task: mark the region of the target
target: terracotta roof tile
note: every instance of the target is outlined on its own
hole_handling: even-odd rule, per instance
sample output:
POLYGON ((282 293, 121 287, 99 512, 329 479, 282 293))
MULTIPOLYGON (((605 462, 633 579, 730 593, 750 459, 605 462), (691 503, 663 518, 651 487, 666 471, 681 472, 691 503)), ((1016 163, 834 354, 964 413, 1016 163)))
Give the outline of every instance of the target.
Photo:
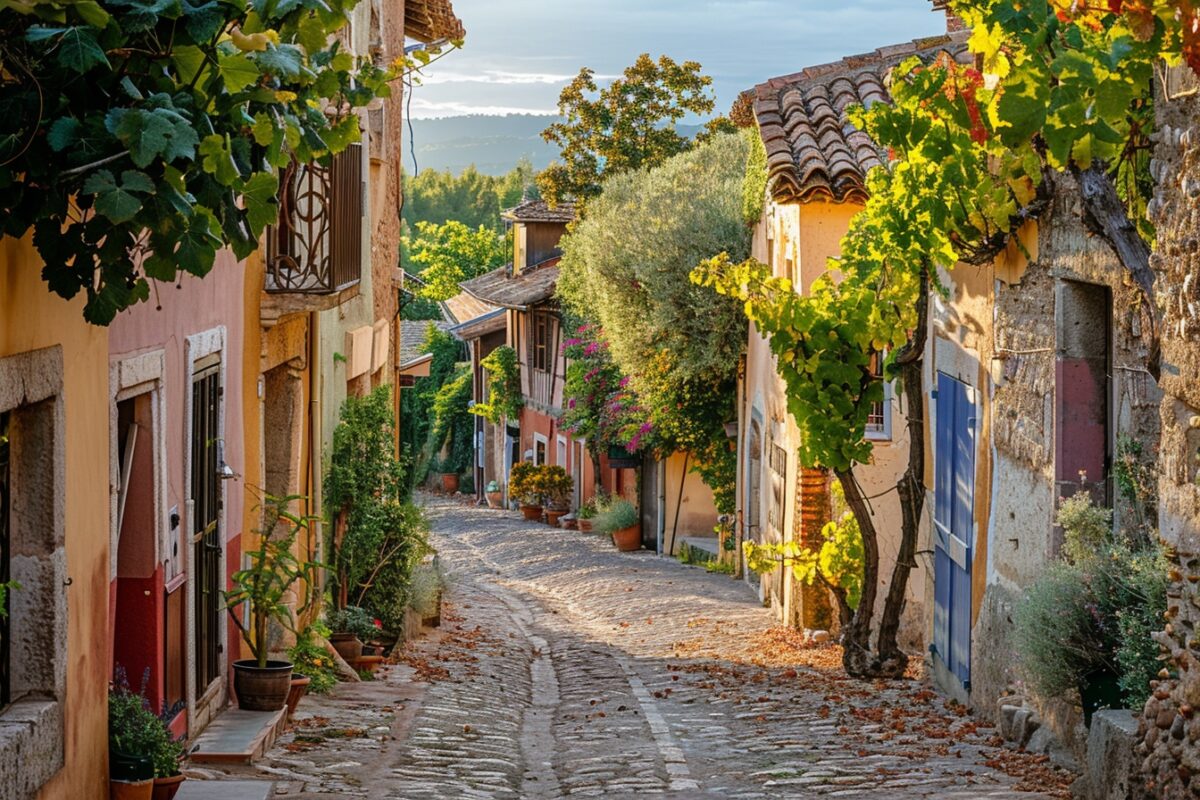
POLYGON ((416 360, 426 352, 424 346, 430 326, 434 326, 444 331, 449 330, 451 324, 443 321, 423 320, 400 320, 400 344, 398 356, 398 363, 402 366, 416 360))
POLYGON ((881 48, 871 53, 847 57, 837 62, 810 67, 797 73, 770 79, 755 88, 754 111, 766 151, 770 191, 776 199, 788 202, 822 197, 836 201, 865 199, 864 177, 871 168, 884 164, 883 154, 865 133, 852 127, 845 110, 854 104, 866 107, 891 100, 886 85, 888 71, 914 54, 929 62, 941 52, 948 52, 960 59, 968 58, 964 33, 955 33, 881 48))
POLYGON ((511 264, 459 284, 463 291, 486 303, 505 308, 523 309, 548 300, 553 296, 559 272, 558 265, 560 258, 556 256, 535 266, 526 268, 517 275, 511 275, 511 264))
POLYGON ((404 36, 426 43, 430 43, 444 39, 457 40, 465 38, 465 30, 462 23, 454 13, 450 0, 407 0, 404 5, 405 21, 404 36))

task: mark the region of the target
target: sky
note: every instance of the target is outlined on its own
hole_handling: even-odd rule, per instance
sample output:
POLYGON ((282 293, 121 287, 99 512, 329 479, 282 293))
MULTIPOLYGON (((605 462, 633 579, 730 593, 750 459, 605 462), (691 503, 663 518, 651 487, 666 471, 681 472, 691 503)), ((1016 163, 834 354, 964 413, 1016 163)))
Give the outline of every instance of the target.
POLYGON ((927 0, 589 0, 453 0, 454 9, 468 32, 463 50, 450 53, 426 69, 422 83, 413 93, 410 112, 415 119, 469 114, 554 113, 560 89, 585 65, 603 76, 616 76, 642 52, 698 61, 713 80, 718 110, 725 111, 739 92, 769 78, 856 54, 944 31, 944 19, 927 0))

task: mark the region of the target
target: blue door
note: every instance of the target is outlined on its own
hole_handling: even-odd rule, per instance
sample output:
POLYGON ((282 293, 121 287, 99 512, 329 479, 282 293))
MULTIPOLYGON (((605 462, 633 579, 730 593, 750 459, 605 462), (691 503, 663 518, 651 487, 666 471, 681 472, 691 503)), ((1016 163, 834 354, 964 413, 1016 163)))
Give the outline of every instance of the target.
POLYGON ((975 390, 962 382, 938 372, 936 402, 936 446, 934 518, 935 562, 934 653, 967 689, 970 685, 971 571, 974 545, 973 498, 975 475, 975 433, 976 419, 975 390))

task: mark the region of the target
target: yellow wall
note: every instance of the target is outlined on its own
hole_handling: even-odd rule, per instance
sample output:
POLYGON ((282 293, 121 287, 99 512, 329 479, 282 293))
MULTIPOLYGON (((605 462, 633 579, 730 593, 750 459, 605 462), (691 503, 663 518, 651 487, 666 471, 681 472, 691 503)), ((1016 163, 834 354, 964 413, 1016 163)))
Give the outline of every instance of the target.
POLYGON ((65 766, 38 795, 46 800, 104 797, 107 790, 107 715, 109 571, 109 502, 108 491, 109 427, 107 331, 87 325, 82 318, 83 298, 67 302, 51 294, 40 278, 41 263, 28 240, 0 239, 0 358, 57 344, 62 346, 64 374, 62 399, 65 419, 65 547, 70 585, 67 590, 69 622, 65 714, 65 766))

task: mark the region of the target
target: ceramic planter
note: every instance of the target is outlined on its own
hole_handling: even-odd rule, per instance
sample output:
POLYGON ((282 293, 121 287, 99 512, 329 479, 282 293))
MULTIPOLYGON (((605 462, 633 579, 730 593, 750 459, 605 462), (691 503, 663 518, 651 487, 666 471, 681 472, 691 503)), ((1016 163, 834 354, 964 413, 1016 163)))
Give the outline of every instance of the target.
POLYGON ((149 779, 134 782, 110 780, 109 785, 109 792, 110 800, 152 800, 154 796, 154 779, 149 779))
POLYGON ((153 782, 152 796, 153 800, 172 800, 180 788, 185 778, 181 773, 173 776, 162 778, 155 778, 153 782))
POLYGON ((366 670, 373 675, 382 664, 385 658, 381 655, 364 655, 352 664, 356 670, 366 670))
POLYGON ((111 800, 151 800, 154 788, 154 768, 152 759, 147 756, 138 756, 110 750, 109 767, 110 776, 109 791, 111 800))
POLYGON ((569 513, 565 510, 558 510, 546 509, 545 512, 547 524, 553 527, 557 527, 559 524, 559 519, 567 513, 569 513))
POLYGON ((593 532, 593 522, 591 518, 578 518, 577 521, 578 530, 582 532, 593 532))
POLYGON ((286 661, 269 660, 266 667, 260 668, 254 659, 234 661, 234 688, 238 701, 238 705, 241 709, 260 711, 276 711, 284 708, 289 694, 293 671, 293 665, 286 661))
POLYGON ((521 504, 520 508, 525 520, 532 521, 539 521, 542 515, 542 506, 538 505, 533 505, 521 504))
POLYGON ((298 673, 293 673, 291 679, 289 691, 286 702, 287 712, 287 717, 290 718, 295 712, 299 702, 307 692, 312 679, 298 673))
POLYGON ((486 498, 489 508, 500 508, 502 505, 502 492, 497 491, 495 492, 486 492, 486 498))
POLYGON ((612 532, 611 536, 614 544, 618 550, 627 552, 641 549, 641 527, 639 523, 635 525, 612 532))
POLYGON ((362 656, 363 644, 354 634, 346 632, 338 632, 332 634, 329 638, 330 643, 342 659, 350 663, 362 656))
POLYGON ((447 493, 454 493, 458 492, 459 486, 459 475, 452 473, 442 473, 440 477, 443 490, 447 493))

